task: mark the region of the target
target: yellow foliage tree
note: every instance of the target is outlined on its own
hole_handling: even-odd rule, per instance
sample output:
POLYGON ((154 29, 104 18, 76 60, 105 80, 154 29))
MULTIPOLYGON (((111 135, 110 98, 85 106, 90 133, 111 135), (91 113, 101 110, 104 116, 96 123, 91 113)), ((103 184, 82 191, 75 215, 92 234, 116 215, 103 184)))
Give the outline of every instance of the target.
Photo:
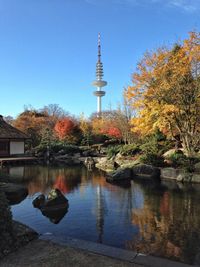
POLYGON ((175 45, 172 49, 164 48, 160 48, 152 53, 146 53, 137 68, 137 72, 132 74, 132 85, 126 89, 126 95, 127 99, 132 100, 133 108, 136 109, 136 117, 132 119, 133 131, 146 135, 151 133, 158 128, 166 134, 174 136, 179 135, 185 152, 190 156, 192 156, 199 144, 200 116, 200 33, 196 32, 191 32, 188 39, 184 40, 181 44, 175 45))

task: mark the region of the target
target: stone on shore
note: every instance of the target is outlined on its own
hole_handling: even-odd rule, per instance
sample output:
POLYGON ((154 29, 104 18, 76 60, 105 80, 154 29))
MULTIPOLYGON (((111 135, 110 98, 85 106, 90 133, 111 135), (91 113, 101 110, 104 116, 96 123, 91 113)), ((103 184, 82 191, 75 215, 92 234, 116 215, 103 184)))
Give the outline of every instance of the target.
POLYGON ((95 165, 97 168, 109 173, 110 172, 114 171, 116 167, 116 163, 115 163, 114 159, 109 159, 106 157, 101 157, 103 158, 99 158, 98 161, 95 165))
POLYGON ((181 177, 185 175, 185 170, 181 169, 177 169, 170 167, 168 168, 162 168, 161 171, 161 178, 174 180, 178 180, 177 179, 178 176, 180 181, 181 179, 181 177))
POLYGON ((191 182, 194 183, 200 183, 200 173, 193 173, 191 177, 191 182))
POLYGON ((28 194, 28 191, 26 187, 22 185, 11 183, 0 183, 0 190, 2 190, 5 194, 8 200, 11 205, 20 203, 21 201, 25 199, 28 194))
POLYGON ((164 168, 162 169, 161 170, 161 178, 172 180, 174 180, 178 182, 181 182, 200 183, 200 173, 195 172, 191 173, 186 171, 187 170, 182 169, 168 168, 164 168))
POLYGON ((16 221, 13 221, 13 230, 15 234, 17 241, 17 247, 20 247, 28 243, 33 240, 38 238, 38 236, 39 236, 37 232, 28 226, 16 221))
POLYGON ((130 157, 126 157, 122 155, 119 153, 115 156, 115 159, 114 159, 117 164, 122 167, 123 166, 133 165, 135 161, 134 159, 130 157))
MULTIPOLYGON (((37 234, 34 230, 27 226, 21 223, 14 221, 12 221, 12 231, 11 233, 7 232, 1 233, 1 237, 2 239, 2 234, 4 234, 4 238, 0 243, 0 261, 1 263, 3 257, 4 259, 6 255, 17 250, 17 249, 22 247, 27 244, 31 241, 38 238, 38 232, 37 234)), ((5 266, 3 265, 2 265, 0 262, 0 266, 5 266)))
POLYGON ((143 164, 139 164, 137 165, 132 167, 133 177, 134 177, 138 178, 137 177, 143 178, 147 179, 145 178, 154 179, 159 179, 160 177, 160 169, 158 167, 150 166, 152 165, 143 164))
POLYGON ((108 176, 106 179, 108 182, 115 182, 125 180, 130 180, 132 175, 132 172, 130 168, 119 168, 118 170, 113 173, 113 174, 108 176))

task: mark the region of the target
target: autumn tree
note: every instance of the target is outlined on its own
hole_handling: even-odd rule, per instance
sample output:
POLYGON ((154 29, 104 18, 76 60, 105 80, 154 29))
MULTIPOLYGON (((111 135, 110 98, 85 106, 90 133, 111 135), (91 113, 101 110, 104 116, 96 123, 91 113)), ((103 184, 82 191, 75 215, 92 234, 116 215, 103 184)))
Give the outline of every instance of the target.
POLYGON ((132 85, 128 87, 126 95, 128 99, 133 101, 133 107, 136 111, 137 116, 132 119, 133 131, 146 135, 153 132, 155 129, 159 129, 166 134, 175 138, 178 134, 183 147, 188 156, 192 156, 199 145, 200 115, 200 33, 196 32, 191 32, 188 39, 184 40, 181 44, 176 45, 172 48, 160 48, 151 53, 147 52, 139 63, 137 68, 137 72, 133 73, 132 78, 132 85))
POLYGON ((114 120, 104 120, 104 124, 101 130, 101 133, 106 135, 111 138, 115 138, 116 139, 121 140, 122 136, 120 129, 118 128, 114 120))
POLYGON ((81 135, 79 126, 77 121, 74 119, 70 117, 65 117, 57 121, 54 128, 56 134, 60 140, 67 141, 71 143, 76 143, 81 140, 80 139, 81 135))
POLYGON ((131 106, 131 101, 128 100, 124 97, 122 105, 119 105, 117 109, 115 110, 111 110, 102 112, 102 116, 100 118, 96 116, 93 114, 92 118, 92 122, 93 130, 94 132, 107 135, 108 137, 115 138, 125 143, 125 144, 129 144, 133 143, 136 139, 136 135, 131 131, 131 120, 134 116, 134 112, 131 106))
POLYGON ((115 111, 105 111, 101 113, 101 117, 95 116, 97 114, 93 114, 91 118, 92 123, 93 133, 96 134, 105 135, 111 138, 115 138, 116 139, 121 140, 122 137, 121 132, 118 126, 117 125, 114 114, 115 114, 115 111))
POLYGON ((79 120, 80 120, 80 129, 82 132, 83 137, 82 144, 85 144, 89 146, 92 142, 92 126, 90 121, 86 119, 83 113, 82 113, 79 120))
POLYGON ((112 113, 113 115, 113 121, 114 121, 116 126, 120 132, 122 141, 126 144, 129 144, 134 143, 137 137, 133 132, 131 129, 131 120, 134 116, 134 111, 131 106, 132 102, 125 97, 125 93, 123 97, 123 101, 122 105, 119 105, 117 110, 112 113))
POLYGON ((57 104, 50 104, 48 105, 43 107, 40 111, 48 116, 48 122, 47 122, 50 129, 52 129, 54 128, 57 121, 67 116, 69 116, 69 113, 67 112, 57 104))
POLYGON ((20 130, 28 135, 32 140, 32 145, 35 146, 39 144, 41 139, 41 133, 43 129, 47 127, 48 116, 46 113, 37 111, 38 110, 31 109, 33 110, 26 110, 19 115, 13 123, 14 127, 18 128, 20 130))
POLYGON ((55 128, 54 128, 57 135, 61 140, 65 138, 66 136, 71 134, 75 125, 74 126, 74 122, 71 119, 66 117, 67 118, 64 118, 60 120, 55 124, 55 128))

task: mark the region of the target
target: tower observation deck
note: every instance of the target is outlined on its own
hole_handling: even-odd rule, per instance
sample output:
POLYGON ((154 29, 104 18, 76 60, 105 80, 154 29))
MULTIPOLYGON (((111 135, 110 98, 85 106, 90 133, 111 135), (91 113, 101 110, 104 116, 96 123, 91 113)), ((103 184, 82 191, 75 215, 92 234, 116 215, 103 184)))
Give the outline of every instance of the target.
POLYGON ((101 90, 102 88, 103 87, 107 85, 107 82, 102 80, 103 76, 103 63, 101 61, 101 49, 100 32, 98 35, 98 60, 96 64, 96 80, 91 84, 97 88, 96 92, 95 90, 94 93, 94 94, 97 98, 97 112, 99 117, 101 115, 102 107, 101 99, 105 94, 106 92, 101 90))

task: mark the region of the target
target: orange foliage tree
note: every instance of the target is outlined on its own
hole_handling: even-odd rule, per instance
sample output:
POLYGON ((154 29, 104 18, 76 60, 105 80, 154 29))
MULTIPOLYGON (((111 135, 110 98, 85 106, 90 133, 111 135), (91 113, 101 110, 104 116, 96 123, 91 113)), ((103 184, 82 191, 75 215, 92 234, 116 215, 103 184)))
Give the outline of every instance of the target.
POLYGON ((79 143, 82 137, 81 129, 80 128, 79 124, 74 118, 70 117, 64 117, 56 122, 54 129, 55 135, 61 140, 69 142, 74 144, 79 143))
POLYGON ((115 125, 115 122, 110 121, 106 121, 101 130, 101 134, 102 133, 112 138, 118 139, 121 140, 122 136, 120 129, 115 125))
POLYGON ((131 102, 124 98, 124 102, 122 106, 123 107, 119 106, 117 110, 103 111, 101 117, 97 117, 97 114, 95 114, 91 117, 91 121, 92 129, 93 134, 102 134, 112 138, 115 138, 125 143, 126 144, 130 144, 134 142, 136 138, 134 137, 136 136, 131 130, 131 125, 130 123, 131 119, 134 115, 134 113, 132 109, 131 102))
POLYGON ((106 135, 106 136, 117 139, 121 140, 122 138, 122 134, 116 119, 114 114, 116 113, 113 111, 105 111, 107 112, 102 112, 102 116, 100 117, 96 117, 92 118, 92 130, 94 134, 106 135))
POLYGON ((160 48, 151 53, 146 53, 141 61, 138 65, 137 72, 133 73, 132 80, 132 85, 127 88, 126 94, 127 98, 133 102, 133 107, 136 111, 136 117, 132 119, 133 131, 138 132, 143 135, 147 135, 158 129, 165 133, 174 137, 179 135, 183 147, 186 153, 190 156, 194 154, 199 145, 200 140, 199 136, 200 128, 200 33, 195 32, 191 32, 189 38, 185 40, 180 44, 176 45, 172 48, 160 48))
POLYGON ((54 129, 56 133, 56 134, 59 138, 59 139, 63 140, 64 139, 68 136, 71 135, 75 126, 75 124, 72 120, 72 119, 65 117, 65 118, 58 120, 56 124, 55 125, 54 129))

